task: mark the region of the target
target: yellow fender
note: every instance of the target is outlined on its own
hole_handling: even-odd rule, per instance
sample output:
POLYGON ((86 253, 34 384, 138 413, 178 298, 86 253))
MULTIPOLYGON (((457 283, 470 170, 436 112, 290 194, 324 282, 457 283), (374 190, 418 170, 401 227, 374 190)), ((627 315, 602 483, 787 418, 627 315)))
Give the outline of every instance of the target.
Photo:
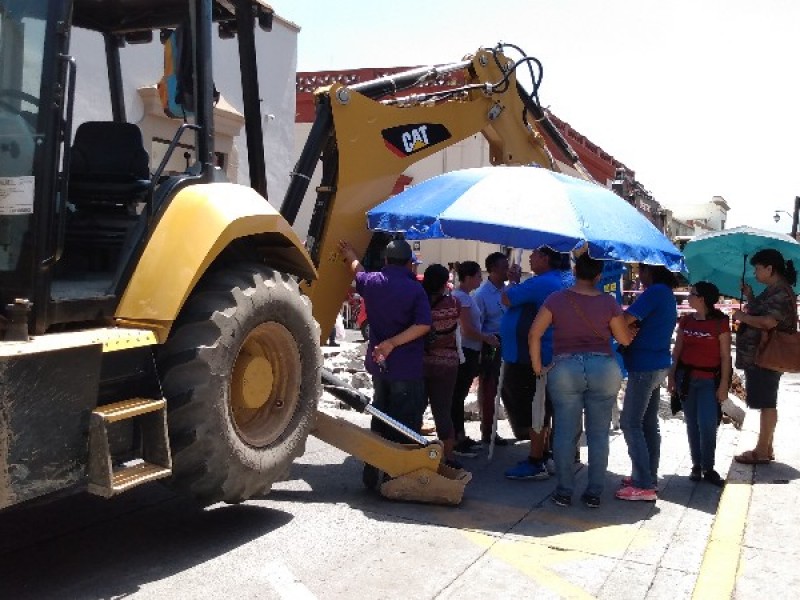
POLYGON ((278 211, 252 188, 232 183, 195 184, 179 191, 172 200, 153 230, 142 255, 123 294, 115 316, 120 324, 136 325, 153 329, 161 342, 165 340, 174 321, 190 293, 211 264, 230 243, 239 238, 254 236, 254 244, 269 266, 308 280, 317 278, 316 269, 298 237, 278 211))

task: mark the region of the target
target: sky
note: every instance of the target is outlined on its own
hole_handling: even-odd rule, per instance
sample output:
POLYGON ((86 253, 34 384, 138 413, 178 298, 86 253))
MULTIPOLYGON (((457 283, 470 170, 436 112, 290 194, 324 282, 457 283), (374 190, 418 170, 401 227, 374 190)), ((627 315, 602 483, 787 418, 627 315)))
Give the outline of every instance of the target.
POLYGON ((713 195, 722 196, 731 207, 727 227, 745 225, 789 233, 792 218, 784 214, 777 225, 773 219, 776 209, 793 213, 795 196, 800 196, 800 168, 798 146, 800 139, 800 45, 796 36, 800 20, 799 0, 497 0, 490 2, 471 0, 271 0, 276 13, 302 27, 298 39, 298 71, 453 63, 483 47, 492 47, 499 41, 515 44, 543 63, 544 75, 539 95, 543 105, 635 172, 637 178, 663 206, 710 201, 713 195))

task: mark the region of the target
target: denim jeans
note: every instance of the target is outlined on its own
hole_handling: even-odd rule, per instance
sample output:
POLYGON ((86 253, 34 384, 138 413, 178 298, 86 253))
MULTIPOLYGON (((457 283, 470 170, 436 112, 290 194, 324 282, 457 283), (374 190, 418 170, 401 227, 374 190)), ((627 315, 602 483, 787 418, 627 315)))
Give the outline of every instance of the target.
POLYGON ((589 495, 598 496, 602 494, 608 461, 609 445, 609 429, 612 407, 619 390, 622 379, 620 369, 615 359, 609 355, 596 353, 580 353, 556 356, 553 369, 548 373, 547 384, 554 410, 553 452, 558 482, 557 493, 571 497, 574 486, 574 465, 575 451, 582 429, 582 416, 585 416, 585 427, 588 452, 588 482, 585 493, 589 495))
POLYGON ((700 466, 704 472, 714 468, 719 406, 716 397, 716 388, 714 379, 706 379, 694 378, 690 380, 687 397, 683 400, 683 407, 692 462, 692 466, 700 466))
POLYGON ((657 485, 661 439, 658 412, 660 396, 659 388, 668 374, 669 368, 648 371, 630 371, 620 419, 620 424, 627 446, 632 465, 632 483, 634 487, 645 489, 654 489, 657 485))
MULTIPOLYGON (((373 406, 419 434, 422 426, 423 415, 427 404, 424 381, 422 378, 415 380, 388 380, 378 376, 373 376, 373 406)), ((386 439, 402 443, 408 443, 410 439, 374 416, 371 422, 371 430, 386 439)))
POLYGON ((474 380, 479 375, 480 351, 471 349, 464 347, 463 351, 465 358, 465 362, 459 365, 456 382, 454 387, 451 410, 451 416, 456 440, 464 439, 465 435, 464 403, 474 380))
MULTIPOLYGON (((423 415, 427 403, 424 380, 390 380, 377 376, 373 376, 373 406, 417 433, 421 430, 423 415)), ((409 439, 403 434, 374 416, 371 421, 371 430, 385 439, 401 443, 408 443, 409 439)), ((362 480, 368 489, 376 489, 381 482, 379 469, 365 462, 363 469, 362 480)))

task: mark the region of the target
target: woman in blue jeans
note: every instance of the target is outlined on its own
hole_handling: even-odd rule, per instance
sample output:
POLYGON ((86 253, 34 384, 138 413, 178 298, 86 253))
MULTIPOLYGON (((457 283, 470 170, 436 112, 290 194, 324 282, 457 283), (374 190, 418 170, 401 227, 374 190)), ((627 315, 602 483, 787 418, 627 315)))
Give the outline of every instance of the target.
POLYGON ((673 352, 673 363, 668 380, 668 389, 681 397, 692 461, 690 480, 697 481, 703 480, 720 487, 724 485, 724 480, 714 468, 717 430, 719 421, 720 405, 727 397, 731 375, 731 337, 729 318, 714 307, 720 296, 717 286, 709 282, 699 281, 692 286, 689 292, 689 303, 695 313, 683 316, 678 323, 678 331, 673 352))
POLYGON ((623 318, 621 309, 613 297, 600 291, 596 287, 602 273, 602 263, 585 253, 576 259, 575 270, 576 283, 571 287, 551 294, 539 310, 529 333, 529 349, 534 372, 539 377, 547 371, 547 388, 552 400, 554 412, 553 450, 558 486, 552 497, 556 505, 567 506, 571 504, 574 485, 574 454, 582 429, 582 417, 584 417, 588 452, 588 484, 582 495, 583 502, 590 508, 599 507, 604 485, 609 449, 609 429, 612 408, 622 380, 620 368, 612 354, 610 340, 612 335, 621 345, 630 343, 631 337, 623 318), (541 338, 551 325, 553 329, 553 364, 544 369, 541 360, 541 338))
POLYGON ((671 363, 670 345, 677 319, 677 306, 673 291, 677 283, 675 276, 664 267, 641 264, 640 269, 640 280, 645 290, 625 312, 625 322, 638 331, 624 354, 624 365, 629 374, 620 420, 620 424, 627 446, 632 465, 631 476, 623 479, 623 485, 616 493, 617 499, 655 501, 657 497, 657 483, 661 441, 658 413, 661 385, 667 376, 671 363))

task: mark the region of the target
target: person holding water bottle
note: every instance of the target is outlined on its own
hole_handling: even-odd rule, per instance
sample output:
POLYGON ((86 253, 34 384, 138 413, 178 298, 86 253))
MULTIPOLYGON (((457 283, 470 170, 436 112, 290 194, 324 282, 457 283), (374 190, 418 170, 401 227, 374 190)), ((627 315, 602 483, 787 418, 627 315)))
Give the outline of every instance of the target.
MULTIPOLYGON (((372 405, 417 433, 421 431, 423 415, 427 403, 423 377, 424 337, 432 327, 431 311, 427 295, 412 271, 412 249, 405 240, 392 240, 387 246, 385 252, 385 264, 380 272, 366 272, 352 246, 346 241, 340 241, 339 249, 343 259, 355 276, 357 292, 365 302, 370 321, 369 338, 365 361, 366 370, 372 375, 374 393, 372 405)), ((370 429, 388 440, 406 442, 405 436, 373 417, 370 429)), ((378 470, 370 465, 364 464, 363 483, 373 490, 381 483, 378 470)))

